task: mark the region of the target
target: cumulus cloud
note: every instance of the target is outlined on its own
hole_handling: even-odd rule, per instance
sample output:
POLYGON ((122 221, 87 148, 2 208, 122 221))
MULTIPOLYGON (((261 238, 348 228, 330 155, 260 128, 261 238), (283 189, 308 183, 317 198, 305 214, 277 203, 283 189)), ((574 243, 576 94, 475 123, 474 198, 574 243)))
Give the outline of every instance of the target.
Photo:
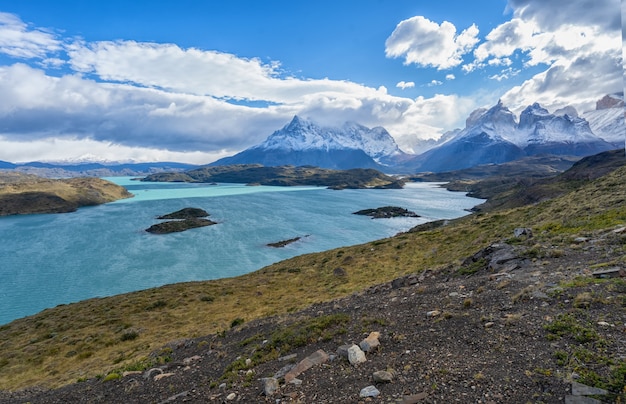
POLYGON ((434 80, 434 78, 432 81, 427 84, 427 86, 431 87, 434 86, 438 86, 443 84, 444 83, 438 80, 434 80))
POLYGON ((620 39, 621 21, 619 0, 610 0, 599 2, 591 0, 574 0, 566 2, 548 2, 540 0, 509 0, 509 6, 513 13, 513 18, 492 30, 474 52, 475 62, 464 67, 466 71, 487 66, 508 66, 498 74, 489 77, 496 80, 507 79, 519 72, 511 66, 511 57, 523 56, 526 66, 546 66, 544 70, 504 94, 501 98, 517 112, 528 104, 538 101, 550 109, 572 104, 582 111, 592 108, 595 101, 604 94, 619 91, 622 79, 622 43, 620 39))
POLYGON ((403 115, 404 119, 389 123, 385 126, 394 137, 399 146, 404 150, 410 152, 416 152, 420 150, 424 139, 438 139, 448 128, 463 127, 467 116, 478 107, 478 100, 474 97, 465 97, 454 95, 437 94, 429 98, 421 96, 413 101, 403 115))
MULTIPOLYGON (((67 65, 74 73, 58 76, 48 75, 43 67, 55 65, 57 47, 39 48, 39 63, 30 65, 19 63, 0 67, 0 120, 2 124, 0 144, 0 159, 15 160, 21 153, 18 143, 42 145, 41 150, 74 150, 81 155, 87 145, 103 155, 118 153, 119 158, 131 158, 138 153, 148 156, 162 156, 165 151, 175 156, 179 153, 197 153, 196 158, 231 154, 261 141, 269 134, 289 122, 293 115, 301 114, 326 124, 338 124, 351 120, 370 126, 394 124, 403 134, 407 129, 404 115, 414 103, 413 99, 391 96, 384 87, 373 88, 347 81, 324 79, 317 80, 282 77, 277 63, 244 58, 220 52, 181 48, 172 44, 160 44, 129 41, 86 42, 77 41, 62 44, 67 65), (261 101, 262 107, 254 106, 255 101, 261 101)), ((415 84, 404 82, 405 89, 415 84)))
POLYGON ((407 88, 412 88, 416 85, 415 84, 414 82, 409 82, 401 81, 396 84, 396 87, 403 89, 403 90, 407 88))
POLYGON ((568 25, 599 26, 612 31, 622 29, 622 21, 619 13, 620 7, 620 0, 579 0, 557 1, 533 0, 508 0, 509 7, 513 9, 516 16, 528 20, 536 20, 544 29, 553 30, 568 25))
POLYGON ((455 80, 455 78, 456 78, 454 74, 447 74, 445 78, 447 79, 445 80, 455 80))
POLYGON ((548 69, 506 92, 502 98, 503 102, 513 110, 518 112, 531 103, 538 102, 551 110, 573 104, 580 112, 592 109, 598 99, 604 94, 613 93, 623 88, 622 75, 622 58, 616 55, 612 58, 605 55, 592 54, 583 56, 564 64, 553 64, 548 69))
POLYGON ((49 53, 61 50, 61 43, 53 34, 42 29, 31 29, 22 21, 17 16, 8 13, 0 12, 0 52, 7 55, 18 58, 43 58, 49 53))
POLYGON ((462 56, 469 52, 479 40, 477 36, 479 31, 475 24, 458 34, 455 26, 448 21, 438 24, 422 16, 417 16, 400 22, 386 41, 386 57, 391 58, 403 57, 406 65, 413 64, 424 67, 434 67, 440 70, 454 67, 462 64, 462 56))

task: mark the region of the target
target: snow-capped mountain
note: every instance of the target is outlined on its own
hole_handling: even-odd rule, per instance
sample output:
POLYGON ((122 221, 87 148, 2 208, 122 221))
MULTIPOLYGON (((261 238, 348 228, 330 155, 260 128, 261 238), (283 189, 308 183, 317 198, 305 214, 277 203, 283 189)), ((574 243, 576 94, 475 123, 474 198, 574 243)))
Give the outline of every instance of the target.
POLYGON ((626 129, 624 103, 624 93, 613 94, 607 95, 597 102, 595 110, 584 112, 581 116, 588 121, 593 133, 618 148, 624 147, 626 140, 626 129))
POLYGON ((233 156, 218 160, 210 165, 248 164, 259 163, 267 166, 290 165, 312 165, 324 168, 344 169, 351 168, 373 168, 382 169, 386 166, 393 166, 398 161, 408 156, 398 146, 389 133, 383 127, 368 128, 353 122, 348 122, 340 127, 323 127, 312 121, 295 116, 289 124, 272 134, 261 144, 251 147, 233 156))
POLYGON ((419 171, 447 171, 471 167, 480 164, 501 163, 532 155, 543 154, 585 156, 616 148, 614 146, 594 134, 588 122, 583 118, 568 115, 571 109, 564 109, 565 114, 559 115, 553 114, 536 103, 526 108, 521 114, 518 122, 515 115, 500 101, 489 110, 481 109, 474 111, 466 121, 466 127, 444 143, 418 156, 403 167, 419 171))

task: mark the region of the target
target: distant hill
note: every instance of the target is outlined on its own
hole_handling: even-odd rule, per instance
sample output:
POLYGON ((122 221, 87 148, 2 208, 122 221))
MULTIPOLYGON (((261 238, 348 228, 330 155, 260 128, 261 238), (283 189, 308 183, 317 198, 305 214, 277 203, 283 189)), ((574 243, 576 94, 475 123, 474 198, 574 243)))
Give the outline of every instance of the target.
POLYGON ((0 169, 10 169, 47 178, 93 177, 124 176, 143 176, 158 172, 171 171, 180 171, 187 170, 198 167, 197 165, 174 162, 123 163, 107 162, 108 163, 96 162, 79 162, 75 163, 61 162, 30 162, 17 164, 8 162, 0 161, 0 169))
POLYGON ((360 169, 338 170, 325 169, 311 166, 302 166, 296 167, 292 166, 266 167, 259 164, 249 164, 247 165, 240 165, 205 167, 178 173, 160 173, 147 176, 141 181, 172 182, 197 182, 210 183, 214 182, 237 183, 244 183, 253 185, 293 186, 300 185, 323 186, 335 189, 356 188, 402 188, 403 182, 393 177, 388 176, 374 169, 360 169))
POLYGON ((508 175, 498 174, 475 180, 461 179, 461 177, 447 185, 447 189, 469 191, 469 195, 480 198, 487 198, 486 202, 473 208, 474 211, 484 211, 508 209, 536 203, 557 197, 577 188, 582 184, 604 176, 626 165, 626 157, 624 149, 617 149, 582 158, 567 170, 559 174, 534 177, 521 174, 514 174, 510 171, 508 175))

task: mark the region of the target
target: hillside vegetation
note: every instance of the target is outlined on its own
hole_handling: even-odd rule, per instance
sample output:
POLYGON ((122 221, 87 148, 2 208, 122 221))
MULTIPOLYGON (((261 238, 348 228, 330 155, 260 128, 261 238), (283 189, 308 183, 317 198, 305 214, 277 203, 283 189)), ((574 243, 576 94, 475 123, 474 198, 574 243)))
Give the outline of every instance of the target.
MULTIPOLYGON (((420 229, 378 241, 292 258, 236 278, 177 284, 111 297, 94 299, 56 307, 0 327, 0 389, 10 390, 34 386, 55 387, 97 376, 120 375, 122 370, 142 370, 171 360, 172 341, 183 341, 208 335, 229 335, 226 330, 265 317, 282 318, 312 305, 361 294, 366 290, 410 274, 443 274, 433 288, 451 278, 470 283, 473 275, 486 270, 484 261, 477 254, 498 243, 523 244, 525 257, 537 266, 559 274, 569 283, 560 283, 565 293, 576 293, 566 288, 590 287, 573 313, 585 316, 585 307, 601 304, 602 319, 617 325, 616 335, 623 335, 626 286, 622 280, 604 284, 602 297, 593 293, 593 282, 577 278, 585 268, 625 267, 626 235, 612 231, 626 227, 626 166, 622 166, 595 180, 569 179, 567 173, 560 176, 562 184, 572 186, 564 195, 527 206, 467 216, 438 227, 420 229), (584 248, 573 246, 575 239, 597 237, 598 233, 612 237, 610 248, 586 257, 584 248), (515 228, 531 228, 535 236, 525 241, 513 238, 515 228), (558 262, 568 256, 569 250, 576 261, 558 262)), ((626 375, 626 363, 618 350, 624 343, 608 337, 592 346, 584 342, 589 365, 574 367, 573 362, 563 365, 582 374, 585 382, 619 390, 624 388, 622 371, 626 375)), ((480 324, 495 323, 479 311, 471 311, 479 297, 465 299, 459 310, 449 309, 437 320, 444 336, 455 335, 460 322, 444 323, 449 318, 480 324)), ((511 282, 499 284, 494 290, 516 303, 530 305, 523 311, 533 313, 532 289, 510 290, 511 282)), ((538 361, 537 368, 526 370, 529 380, 538 377, 563 379, 538 361)), ((378 326, 386 328, 386 338, 398 342, 409 335, 393 331, 394 324, 400 328, 402 321, 384 324, 381 319, 378 326)), ((535 330, 527 340, 550 351, 556 349, 535 330)), ((553 317, 539 319, 539 330, 552 324, 555 338, 563 338, 565 331, 554 325, 553 317)), ((501 357, 520 356, 507 350, 524 348, 500 339, 501 357)), ((430 299, 441 299, 440 308, 445 309, 449 291, 444 290, 430 299)), ((486 299, 483 304, 496 312, 502 303, 486 299)), ((572 352, 565 348, 559 355, 578 361, 572 352)), ((377 324, 375 319, 358 329, 362 333, 377 324)), ((479 383, 486 377, 477 370, 472 383, 479 383)), ((435 370, 431 377, 447 375, 435 370)), ((476 294, 486 288, 476 285, 476 294)), ((445 357, 438 359, 445 368, 445 357)), ((428 387, 435 394, 437 385, 428 387)), ((554 310, 561 306, 546 306, 554 310)), ((466 367, 473 361, 468 357, 466 367)))
POLYGON ((17 172, 7 171, 0 171, 0 216, 19 214, 48 213, 60 213, 71 212, 83 206, 91 206, 114 201, 120 199, 132 197, 132 194, 122 187, 105 180, 93 178, 49 179, 17 172))

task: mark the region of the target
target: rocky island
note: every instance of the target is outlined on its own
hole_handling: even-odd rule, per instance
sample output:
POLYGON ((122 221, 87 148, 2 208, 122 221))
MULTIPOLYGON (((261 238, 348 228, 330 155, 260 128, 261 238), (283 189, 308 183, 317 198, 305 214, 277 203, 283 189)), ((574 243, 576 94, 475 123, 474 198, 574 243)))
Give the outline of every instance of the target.
POLYGON ((23 214, 50 213, 61 213, 72 212, 81 207, 97 205, 134 196, 123 187, 102 179, 93 178, 50 179, 12 171, 0 171, 0 216, 23 214))
POLYGON ((420 217, 416 213, 408 210, 404 208, 391 206, 386 206, 373 209, 366 209, 355 212, 352 214, 370 216, 374 219, 382 218, 405 217, 420 217))
MULTIPOLYGON (((269 247, 280 248, 300 240, 302 237, 299 236, 294 238, 283 240, 277 242, 269 243, 266 245, 269 247)), ((303 237, 308 237, 308 235, 307 235, 303 237)))
POLYGON ((181 210, 157 217, 157 219, 164 220, 169 220, 151 226, 145 231, 155 234, 166 234, 176 232, 180 232, 194 228, 209 226, 218 223, 205 218, 210 215, 205 210, 197 208, 183 208, 181 210))
POLYGON ((402 188, 404 184, 402 180, 387 175, 374 169, 360 169, 338 170, 327 169, 311 166, 290 166, 268 167, 256 164, 204 167, 183 172, 158 173, 147 176, 141 181, 162 182, 226 183, 241 183, 258 185, 281 186, 324 186, 333 189, 359 189, 372 188, 379 189, 402 188))

